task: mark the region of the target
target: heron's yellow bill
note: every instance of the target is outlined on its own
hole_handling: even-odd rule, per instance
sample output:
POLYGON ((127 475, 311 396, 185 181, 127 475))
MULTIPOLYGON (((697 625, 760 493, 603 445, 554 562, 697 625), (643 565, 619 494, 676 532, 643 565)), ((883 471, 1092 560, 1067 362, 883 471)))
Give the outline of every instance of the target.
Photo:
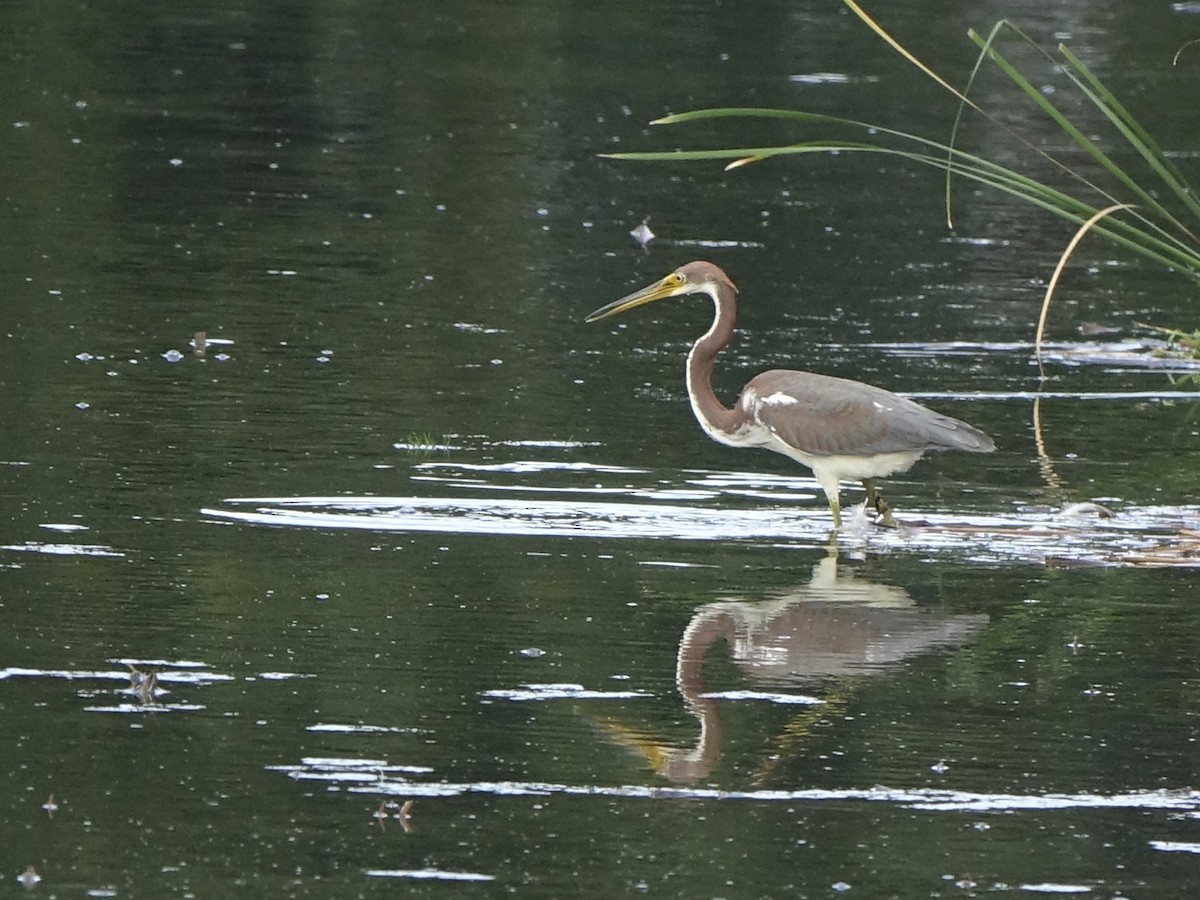
POLYGON ((585 318, 585 322, 590 323, 654 301, 675 296, 684 292, 685 282, 678 274, 673 273, 655 283, 595 310, 585 318))

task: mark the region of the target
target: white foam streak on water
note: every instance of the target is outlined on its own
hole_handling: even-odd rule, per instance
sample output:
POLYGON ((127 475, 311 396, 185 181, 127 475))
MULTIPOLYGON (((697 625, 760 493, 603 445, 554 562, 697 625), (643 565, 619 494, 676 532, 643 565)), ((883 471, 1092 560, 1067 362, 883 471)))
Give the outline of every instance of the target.
MULTIPOLYGON (((1051 811, 1078 809, 1166 811, 1191 815, 1200 814, 1200 790, 1136 790, 1113 794, 1075 793, 1015 794, 988 793, 925 788, 892 788, 881 786, 859 789, 739 790, 672 786, 571 784, 547 782, 489 781, 454 783, 422 782, 405 779, 387 779, 387 773, 399 771, 411 774, 427 774, 433 770, 419 766, 399 766, 377 759, 311 757, 302 759, 300 765, 273 765, 266 769, 285 773, 292 779, 344 784, 349 792, 400 795, 408 797, 441 797, 480 793, 501 796, 597 796, 617 798, 771 802, 854 802, 891 804, 911 809, 938 812, 984 812, 1051 811)), ((1184 850, 1197 845, 1164 844, 1159 849, 1184 850)))
MULTIPOLYGON (((930 789, 895 789, 882 786, 864 789, 739 790, 633 785, 576 785, 541 782, 512 782, 428 783, 410 782, 394 783, 381 779, 368 787, 349 784, 349 792, 384 793, 410 797, 447 796, 481 793, 502 796, 599 796, 616 798, 772 802, 841 802, 884 803, 916 810, 936 812, 986 812, 1053 811, 1080 809, 1105 810, 1110 809, 1185 812, 1200 811, 1200 791, 1136 791, 1118 794, 992 794, 930 789)), ((307 780, 307 773, 292 772, 292 777, 307 780)))
MULTIPOLYGON (((822 504, 767 504, 757 507, 685 505, 675 502, 611 502, 479 497, 317 497, 237 498, 226 500, 227 508, 205 508, 200 513, 215 519, 259 525, 324 529, 622 539, 668 539, 688 541, 739 540, 771 541, 777 545, 803 547, 827 542, 830 531, 829 513, 822 504)), ((1181 538, 1200 521, 1200 510, 1190 507, 1161 507, 1150 509, 1126 509, 1112 519, 1070 515, 1062 511, 1035 510, 997 515, 922 513, 900 532, 863 525, 857 532, 849 526, 838 536, 845 550, 854 542, 876 551, 899 550, 954 551, 979 562, 1077 560, 1087 564, 1200 565, 1200 547, 1181 538)), ((627 497, 639 492, 625 488, 627 497)))
MULTIPOLYGON (((131 673, 127 670, 58 670, 14 667, 0 668, 0 680, 16 677, 47 678, 59 678, 69 680, 107 680, 129 683, 131 673)), ((210 672, 168 671, 155 671, 158 682, 184 683, 200 685, 219 682, 227 682, 235 680, 232 676, 210 672)))
POLYGON ((591 472, 609 474, 647 474, 649 470, 581 462, 568 462, 533 460, 525 460, 506 463, 492 464, 477 464, 454 462, 427 462, 413 466, 418 470, 430 470, 444 468, 460 471, 471 471, 528 474, 555 471, 591 472))
POLYGON ((729 690, 718 692, 709 692, 701 694, 701 698, 746 701, 758 701, 789 705, 824 705, 827 701, 814 697, 804 695, 746 690, 729 690))
POLYGON ((0 545, 0 550, 5 550, 19 552, 30 552, 48 555, 110 557, 122 558, 125 554, 106 546, 90 544, 57 544, 28 541, 23 544, 16 544, 0 545))
POLYGON ((340 770, 353 769, 382 769, 388 765, 387 760, 337 757, 305 757, 300 761, 303 765, 318 768, 324 768, 340 770))
POLYGON ((425 879, 440 880, 462 882, 486 882, 495 880, 495 876, 477 873, 430 869, 410 870, 367 869, 365 874, 371 877, 425 879))
MULTIPOLYGON (((528 461, 465 464, 437 461, 414 465, 412 480, 437 483, 458 496, 429 497, 324 496, 233 498, 199 512, 216 520, 268 526, 352 530, 644 540, 721 541, 765 541, 782 549, 827 544, 831 528, 830 514, 812 478, 801 474, 780 476, 759 473, 692 470, 659 472, 578 462, 528 461), (546 476, 565 475, 560 484, 546 484, 546 476), (616 484, 596 483, 599 478, 616 476, 616 484)), ((1093 565, 1200 566, 1200 542, 1195 537, 1200 509, 1189 507, 1118 508, 1116 517, 1105 519, 1041 507, 989 515, 901 509, 899 532, 870 526, 859 502, 845 508, 848 519, 838 539, 843 549, 953 551, 978 562, 1047 561, 1093 565)))
POLYGON ((1084 885, 1078 885, 1045 882, 1041 883, 1022 883, 1018 888, 1023 891, 1035 893, 1070 894, 1091 893, 1092 887, 1084 885))
POLYGON ((667 504, 610 503, 470 498, 301 497, 297 498, 236 498, 225 501, 232 506, 253 506, 257 509, 202 509, 202 515, 255 524, 318 528, 559 536, 670 538, 693 540, 781 537, 791 531, 810 531, 815 527, 826 533, 815 510, 808 516, 814 523, 805 526, 805 515, 776 509, 715 509, 667 504))
MULTIPOLYGON (((1131 371, 1163 370, 1190 371, 1200 370, 1200 361, 1184 353, 1172 353, 1168 342, 1155 338, 1130 338, 1122 340, 1061 342, 1042 343, 1042 357, 1045 362, 1071 367, 1093 365, 1131 371)), ((860 346, 880 350, 892 356, 903 358, 941 358, 957 356, 977 357, 987 353, 1010 355, 1017 353, 1037 353, 1033 342, 984 342, 952 341, 948 342, 879 342, 864 344, 860 346)), ((1187 392, 1187 396, 1194 398, 1196 392, 1187 392)))
POLYGON ((638 691, 606 691, 588 690, 577 684, 526 684, 514 689, 494 689, 482 692, 483 697, 516 701, 539 701, 565 699, 577 700, 590 699, 612 700, 617 699, 635 699, 651 697, 649 693, 638 691))
MULTIPOLYGON (((710 500, 719 496, 717 492, 683 489, 668 489, 654 490, 619 488, 589 487, 557 487, 524 485, 517 487, 510 485, 490 484, 480 480, 467 480, 460 478, 446 478, 434 476, 413 476, 413 481, 445 484, 460 488, 467 487, 474 490, 494 492, 511 492, 516 490, 529 494, 606 495, 630 496, 648 500, 697 500, 710 500)), ((810 494, 803 497, 805 499, 812 498, 810 494)))
POLYGON ((1197 396, 1196 391, 1166 390, 1097 392, 1045 391, 1018 391, 996 392, 982 391, 969 393, 929 391, 903 392, 903 396, 918 400, 942 399, 955 400, 995 400, 1000 401, 1015 400, 1064 399, 1087 401, 1132 401, 1159 400, 1195 400, 1197 396))
POLYGON ((138 658, 110 658, 109 662, 123 665, 169 667, 181 669, 206 669, 210 668, 209 664, 200 661, 190 660, 171 660, 159 658, 154 659, 138 658))
POLYGON ((406 727, 357 724, 319 723, 314 725, 307 726, 305 730, 311 732, 319 732, 353 734, 413 734, 426 733, 425 729, 406 727))
POLYGON ((303 757, 299 766, 287 765, 274 765, 266 767, 270 771, 282 771, 291 774, 300 773, 309 778, 328 778, 336 781, 340 777, 355 780, 363 780, 364 774, 377 778, 389 773, 412 774, 431 774, 434 770, 428 766, 393 764, 389 764, 387 760, 379 759, 348 757, 303 757))
POLYGON ((125 703, 116 705, 100 706, 88 706, 83 708, 85 712, 113 713, 138 715, 174 712, 192 712, 205 710, 206 706, 194 704, 168 704, 156 703, 152 704, 136 703, 125 703))

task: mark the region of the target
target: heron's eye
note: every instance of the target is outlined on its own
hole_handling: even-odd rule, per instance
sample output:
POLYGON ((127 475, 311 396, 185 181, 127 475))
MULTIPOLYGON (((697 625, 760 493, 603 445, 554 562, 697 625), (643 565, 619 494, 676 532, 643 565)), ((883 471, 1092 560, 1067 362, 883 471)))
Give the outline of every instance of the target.
POLYGON ((686 283, 686 278, 682 273, 675 272, 668 276, 668 281, 671 285, 676 287, 681 286, 686 283))

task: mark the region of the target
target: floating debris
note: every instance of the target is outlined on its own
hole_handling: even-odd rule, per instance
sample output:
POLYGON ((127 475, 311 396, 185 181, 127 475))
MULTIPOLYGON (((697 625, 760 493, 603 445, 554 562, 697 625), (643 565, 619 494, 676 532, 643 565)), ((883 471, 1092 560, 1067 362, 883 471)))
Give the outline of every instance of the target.
POLYGON ((1095 516, 1099 518, 1112 518, 1116 515, 1113 511, 1097 503, 1091 502, 1077 502, 1066 505, 1061 513, 1065 516, 1070 517, 1095 516))
POLYGON ((158 673, 154 670, 144 672, 138 669, 131 663, 126 663, 130 671, 130 684, 129 691, 135 695, 143 705, 156 705, 158 694, 168 692, 158 688, 158 673))
POLYGON ((206 332, 202 331, 197 331, 194 336, 192 342, 193 353, 198 357, 202 357, 206 355, 208 342, 206 332))
POLYGON ((18 882, 27 889, 32 889, 42 880, 41 876, 36 871, 34 866, 30 865, 26 869, 22 874, 17 877, 18 882))
POLYGON ((1120 333, 1120 328, 1095 322, 1084 322, 1077 327, 1080 334, 1086 337, 1095 337, 1116 334, 1120 333))
POLYGON ((648 222, 651 220, 647 216, 638 226, 629 232, 630 236, 644 249, 650 241, 654 240, 656 236, 653 231, 649 228, 648 222))
POLYGON ((55 795, 51 794, 46 802, 42 806, 49 818, 53 818, 59 808, 59 804, 56 802, 55 795))

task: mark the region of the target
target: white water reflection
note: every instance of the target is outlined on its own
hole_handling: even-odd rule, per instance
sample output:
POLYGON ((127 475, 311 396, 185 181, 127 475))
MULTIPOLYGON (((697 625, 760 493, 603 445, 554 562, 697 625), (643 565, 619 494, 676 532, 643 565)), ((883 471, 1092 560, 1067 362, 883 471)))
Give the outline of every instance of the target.
POLYGON ((1092 893, 1093 887, 1086 885, 1077 885, 1049 882, 1023 883, 1018 886, 1020 890, 1033 893, 1068 894, 1092 893))
MULTIPOLYGON (((28 678, 56 678, 70 680, 100 680, 130 682, 131 674, 128 669, 106 670, 75 670, 8 667, 0 670, 0 680, 19 677, 28 678)), ((190 667, 183 670, 161 670, 156 672, 157 681, 199 685, 235 681, 233 676, 207 671, 195 671, 190 668, 204 665, 190 662, 176 663, 160 661, 138 662, 145 666, 173 666, 190 667)), ((125 660, 114 660, 114 662, 125 662, 125 660)))
MULTIPOLYGON (((1200 371, 1200 360, 1189 354, 1181 353, 1168 342, 1154 338, 1128 338, 1119 340, 1101 341, 1048 342, 1042 344, 1042 361, 1068 366, 1095 365, 1133 370, 1166 370, 1191 372, 1200 371)), ((942 358, 952 356, 967 356, 975 358, 988 353, 1008 355, 1019 353, 1032 355, 1036 349, 1034 342, 987 342, 952 341, 948 342, 883 342, 865 343, 860 346, 880 350, 892 356, 903 358, 942 358)), ((1195 390, 1184 394, 1194 400, 1197 396, 1195 390)))
POLYGON ((429 733, 426 729, 407 727, 372 725, 364 724, 319 723, 305 727, 305 731, 314 732, 353 734, 418 734, 429 733))
POLYGON ((784 537, 788 531, 780 529, 790 523, 794 530, 825 533, 817 519, 828 517, 827 510, 783 513, 777 509, 727 510, 665 504, 574 502, 563 500, 517 500, 481 498, 373 497, 301 497, 293 498, 230 498, 226 509, 202 508, 201 514, 227 520, 275 526, 510 535, 670 538, 693 540, 784 537))
MULTIPOLYGON (((12 679, 58 679, 83 682, 119 682, 122 687, 98 686, 80 686, 76 691, 76 696, 87 701, 114 695, 120 699, 109 703, 92 703, 82 708, 84 712, 139 715, 172 712, 196 712, 206 709, 206 705, 165 699, 172 693, 164 684, 189 686, 199 688, 238 680, 234 676, 211 671, 206 663, 189 660, 179 660, 122 658, 108 660, 124 667, 116 669, 50 669, 12 666, 0 670, 0 681, 12 679)), ((311 677, 298 673, 273 673, 242 676, 248 683, 258 679, 273 680, 311 677)))
POLYGON ((495 689, 484 691, 481 696, 491 699, 502 699, 523 702, 567 699, 572 700, 605 700, 646 698, 652 695, 641 691, 611 691, 589 690, 578 684, 524 684, 514 689, 495 689))
POLYGON ((92 544, 81 544, 47 543, 36 541, 27 541, 22 544, 14 544, 0 545, 0 550, 34 553, 57 556, 81 556, 122 558, 125 554, 107 546, 92 544))
POLYGON ((735 802, 782 802, 883 804, 930 812, 993 812, 1056 811, 1082 809, 1163 811, 1180 814, 1200 814, 1200 790, 1135 790, 1111 793, 993 793, 931 788, 896 788, 878 785, 867 788, 748 789, 742 790, 683 786, 613 785, 535 781, 486 781, 444 782, 389 778, 388 771, 432 771, 426 767, 398 766, 374 759, 307 759, 298 764, 266 767, 297 781, 320 781, 332 790, 414 798, 446 797, 479 794, 508 797, 561 795, 656 800, 697 800, 735 802))
MULTIPOLYGON (((216 520, 279 527, 514 536, 579 537, 584 538, 764 541, 783 546, 811 546, 828 542, 831 531, 825 504, 792 505, 794 479, 760 479, 758 491, 746 486, 754 482, 749 476, 735 485, 723 479, 701 479, 688 472, 688 481, 701 489, 575 486, 552 488, 474 481, 454 486, 479 492, 520 494, 519 498, 487 496, 425 497, 330 496, 229 498, 222 507, 202 508, 201 514, 216 520), (550 491, 578 497, 600 491, 626 500, 543 499, 529 495, 550 491), (704 503, 726 497, 733 499, 721 506, 704 503)), ((1126 508, 1111 518, 1079 516, 1076 505, 1061 509, 1031 508, 991 515, 914 511, 901 513, 899 530, 879 529, 852 519, 838 537, 843 547, 882 552, 913 550, 955 552, 985 564, 1017 560, 1072 565, 1200 566, 1200 507, 1126 508)))
POLYGON ((117 714, 150 715, 169 712, 192 712, 203 711, 207 707, 199 704, 173 703, 156 702, 138 703, 131 702, 106 705, 96 705, 83 707, 84 712, 112 713, 117 714))

